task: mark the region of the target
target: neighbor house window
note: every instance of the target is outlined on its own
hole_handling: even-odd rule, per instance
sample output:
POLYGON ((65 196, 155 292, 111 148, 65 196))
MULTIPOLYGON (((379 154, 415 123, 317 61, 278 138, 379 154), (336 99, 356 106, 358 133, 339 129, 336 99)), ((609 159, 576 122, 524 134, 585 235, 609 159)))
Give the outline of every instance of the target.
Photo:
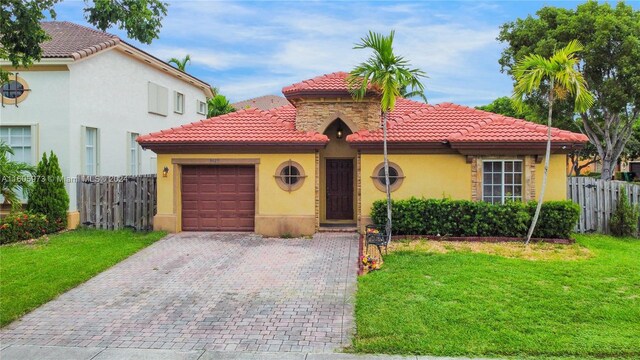
POLYGON ((129 175, 138 175, 140 171, 140 155, 141 151, 140 147, 136 140, 139 135, 138 133, 129 133, 128 142, 128 149, 129 171, 129 175))
POLYGON ((9 154, 8 155, 13 161, 24 162, 24 163, 33 164, 32 139, 31 130, 31 126, 2 126, 0 129, 0 141, 11 147, 14 153, 13 155, 9 154))
POLYGON ((522 200, 522 190, 523 186, 522 169, 522 161, 518 160, 493 160, 489 161, 483 161, 483 200, 492 203, 503 203, 507 200, 522 200))
POLYGON ((151 82, 148 82, 148 112, 164 116, 168 116, 168 90, 167 88, 151 82))
POLYGON ((24 79, 16 75, 10 75, 10 80, 0 86, 0 94, 2 97, 2 104, 17 104, 23 101, 27 97, 29 92, 28 85, 24 79))
POLYGON ((183 94, 178 92, 174 92, 174 112, 176 113, 183 114, 184 112, 184 96, 183 94))
MULTIPOLYGON (((390 190, 394 191, 399 188, 403 181, 404 175, 400 167, 397 164, 389 162, 389 178, 390 190)), ((384 163, 380 163, 373 171, 372 177, 374 184, 378 190, 382 191, 386 191, 386 182, 384 170, 384 163)))
POLYGON ((98 129, 95 128, 85 127, 85 132, 84 136, 85 140, 84 148, 85 146, 84 159, 84 173, 87 175, 98 175, 98 129))
POLYGON ((197 111, 199 114, 206 115, 207 113, 207 103, 199 100, 197 100, 197 111))
POLYGON ((301 165, 294 161, 290 160, 283 163, 276 169, 276 174, 274 175, 278 184, 282 189, 287 191, 291 191, 299 189, 302 185, 306 176, 303 169, 301 165))

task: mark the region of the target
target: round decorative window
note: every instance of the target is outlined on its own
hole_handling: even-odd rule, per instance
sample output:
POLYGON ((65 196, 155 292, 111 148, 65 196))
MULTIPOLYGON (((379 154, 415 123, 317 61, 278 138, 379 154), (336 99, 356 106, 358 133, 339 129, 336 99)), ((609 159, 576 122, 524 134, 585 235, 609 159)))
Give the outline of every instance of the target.
POLYGON ((302 167, 299 163, 290 160, 283 163, 277 168, 275 176, 277 184, 284 190, 289 191, 293 191, 299 189, 302 185, 306 176, 302 167))
MULTIPOLYGON (((404 178, 402 171, 398 165, 390 162, 389 165, 389 180, 390 190, 394 191, 398 189, 402 183, 404 178)), ((382 191, 386 191, 385 187, 386 183, 384 169, 384 163, 380 163, 373 171, 372 177, 374 184, 378 190, 382 191)))
POLYGON ((2 96, 2 100, 3 104, 16 104, 22 102, 27 96, 29 92, 28 86, 24 79, 18 76, 10 76, 9 81, 5 83, 0 86, 0 93, 2 96))

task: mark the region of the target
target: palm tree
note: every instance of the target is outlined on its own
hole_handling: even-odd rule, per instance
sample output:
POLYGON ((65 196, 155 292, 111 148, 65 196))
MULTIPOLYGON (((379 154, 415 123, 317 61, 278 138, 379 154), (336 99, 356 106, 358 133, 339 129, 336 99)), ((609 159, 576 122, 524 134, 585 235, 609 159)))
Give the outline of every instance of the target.
POLYGON ((541 90, 547 92, 546 97, 548 106, 547 133, 547 138, 543 179, 536 210, 526 238, 526 244, 529 243, 539 217, 546 185, 550 158, 551 142, 551 131, 554 100, 566 99, 569 95, 574 97, 574 108, 576 112, 583 112, 593 105, 594 101, 593 95, 588 91, 586 82, 583 76, 577 68, 580 61, 575 54, 584 48, 577 40, 573 40, 565 47, 557 51, 549 58, 534 54, 530 54, 519 61, 514 69, 515 84, 512 98, 516 106, 521 110, 524 105, 524 99, 533 92, 541 90))
POLYGON ((167 61, 170 64, 174 64, 176 68, 177 68, 182 71, 185 72, 185 71, 187 64, 191 62, 191 59, 189 54, 187 54, 182 60, 177 58, 172 58, 167 61))
POLYGON ((18 196, 18 192, 22 191, 23 195, 26 197, 30 183, 28 175, 33 175, 36 168, 25 163, 13 161, 9 159, 9 154, 14 155, 13 149, 4 142, 0 142, 0 193, 4 198, 4 204, 11 204, 11 210, 14 211, 21 209, 21 202, 18 196))
POLYGON ((414 90, 410 90, 408 86, 404 86, 400 88, 400 95, 404 98, 410 98, 417 97, 421 99, 424 103, 428 103, 428 100, 426 96, 423 91, 418 89, 414 90))
POLYGON ((391 236, 391 201, 387 141, 387 121, 389 112, 393 110, 397 99, 401 94, 401 90, 409 88, 413 91, 423 92, 424 88, 419 79, 426 75, 422 70, 409 68, 410 64, 401 56, 395 55, 393 50, 394 30, 387 36, 370 31, 366 37, 361 38, 361 42, 355 45, 354 49, 368 49, 373 50, 373 54, 367 60, 354 68, 347 79, 348 86, 355 100, 362 100, 371 89, 380 94, 380 100, 382 115, 384 175, 387 204, 387 220, 385 230, 389 240, 391 236))
POLYGON ((208 117, 213 117, 225 114, 236 111, 236 110, 230 103, 226 97, 222 94, 216 93, 215 97, 207 99, 208 111, 208 117))

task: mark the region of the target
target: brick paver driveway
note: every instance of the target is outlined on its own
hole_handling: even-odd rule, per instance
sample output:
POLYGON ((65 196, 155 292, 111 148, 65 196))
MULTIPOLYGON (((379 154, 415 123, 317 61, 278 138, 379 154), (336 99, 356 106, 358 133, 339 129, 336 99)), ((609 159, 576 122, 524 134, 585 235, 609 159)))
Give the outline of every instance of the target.
POLYGON ((164 239, 9 325, 0 331, 1 345, 15 344, 181 349, 186 350, 196 349, 270 351, 330 352, 350 343, 350 336, 354 329, 353 300, 356 284, 357 252, 357 236, 353 234, 321 233, 310 239, 264 239, 254 234, 234 233, 182 233, 164 239))

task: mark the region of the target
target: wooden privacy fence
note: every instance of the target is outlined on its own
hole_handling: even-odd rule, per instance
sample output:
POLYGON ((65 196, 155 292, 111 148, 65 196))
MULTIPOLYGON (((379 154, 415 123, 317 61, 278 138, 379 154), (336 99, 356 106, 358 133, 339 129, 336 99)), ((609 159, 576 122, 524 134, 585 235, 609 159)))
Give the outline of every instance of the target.
POLYGON ((580 233, 591 232, 597 232, 606 234, 610 234, 609 222, 612 214, 617 207, 620 190, 624 186, 632 206, 640 205, 640 185, 621 181, 603 180, 586 177, 568 177, 567 190, 568 198, 579 205, 581 209, 580 219, 576 227, 575 231, 580 233))
POLYGON ((131 228, 145 231, 153 229, 153 217, 156 212, 157 197, 156 178, 155 174, 127 176, 99 176, 77 175, 77 204, 80 215, 80 224, 87 226, 102 229, 114 229, 131 228))

